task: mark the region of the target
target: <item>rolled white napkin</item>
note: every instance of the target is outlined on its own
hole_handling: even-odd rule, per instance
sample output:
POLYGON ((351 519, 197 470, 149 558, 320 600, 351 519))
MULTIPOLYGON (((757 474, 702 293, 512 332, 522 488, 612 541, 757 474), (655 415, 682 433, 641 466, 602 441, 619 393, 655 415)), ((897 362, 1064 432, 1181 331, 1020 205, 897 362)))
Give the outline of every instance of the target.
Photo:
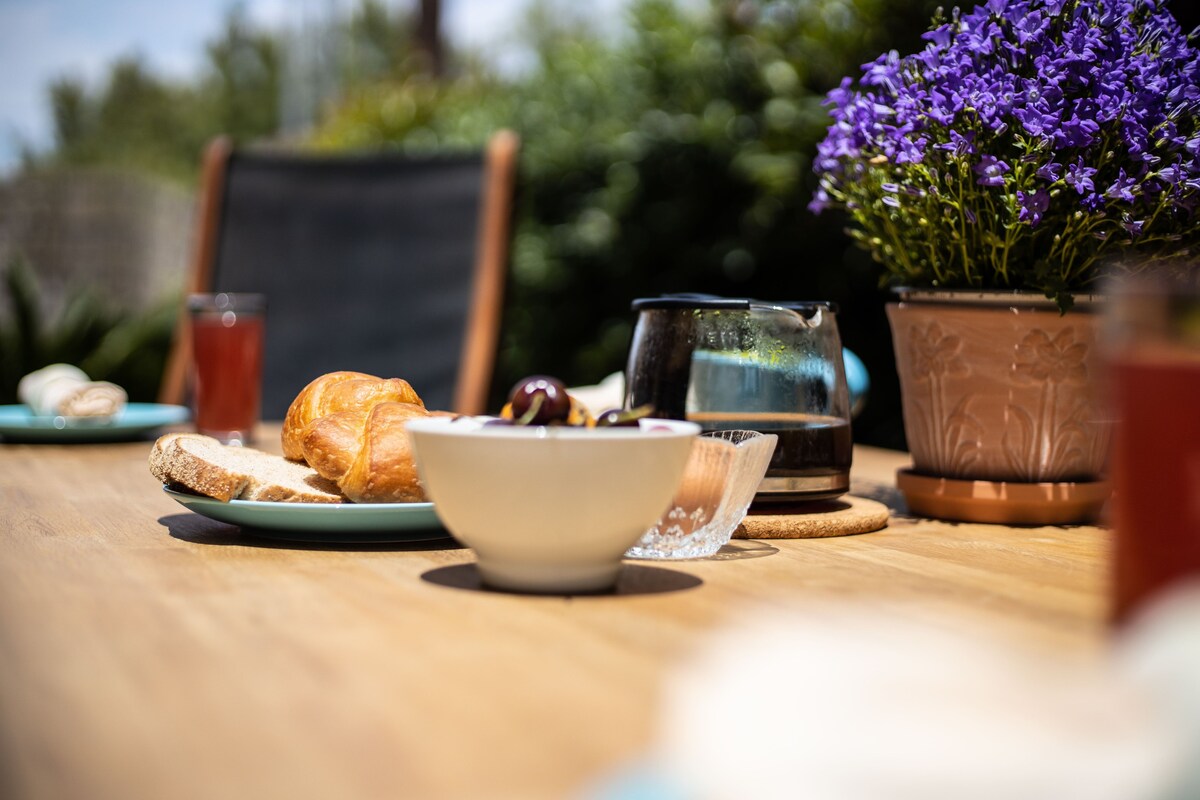
POLYGON ((45 416, 100 417, 114 416, 123 409, 127 401, 127 393, 118 385, 105 381, 93 381, 79 368, 66 364, 52 364, 23 377, 18 385, 18 399, 30 407, 35 415, 45 416))
POLYGON ((58 402, 58 413, 64 416, 87 417, 103 417, 114 416, 124 408, 127 400, 127 393, 119 386, 107 381, 93 381, 77 387, 58 402))

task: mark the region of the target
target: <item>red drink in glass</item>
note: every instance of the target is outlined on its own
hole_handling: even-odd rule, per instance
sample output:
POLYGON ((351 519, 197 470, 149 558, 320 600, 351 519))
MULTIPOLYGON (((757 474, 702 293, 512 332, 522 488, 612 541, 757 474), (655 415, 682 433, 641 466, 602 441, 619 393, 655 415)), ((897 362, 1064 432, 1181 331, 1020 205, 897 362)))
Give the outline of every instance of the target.
POLYGON ((228 443, 244 444, 250 442, 260 413, 264 326, 262 296, 250 295, 217 294, 192 296, 189 300, 192 328, 194 375, 194 412, 197 431, 228 443))
POLYGON ((1200 578, 1200 353, 1180 347, 1149 347, 1130 350, 1114 357, 1109 364, 1114 408, 1117 415, 1113 465, 1113 519, 1116 530, 1114 560, 1114 619, 1121 623, 1154 595, 1186 578, 1200 578))

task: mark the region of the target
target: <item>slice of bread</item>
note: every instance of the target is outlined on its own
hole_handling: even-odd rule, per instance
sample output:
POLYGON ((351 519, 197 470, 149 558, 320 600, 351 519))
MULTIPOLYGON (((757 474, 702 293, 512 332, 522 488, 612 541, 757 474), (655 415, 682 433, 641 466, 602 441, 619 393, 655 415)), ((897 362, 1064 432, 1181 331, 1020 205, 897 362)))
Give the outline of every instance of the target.
POLYGON ((172 433, 160 437, 153 445, 149 459, 150 473, 164 483, 223 501, 240 500, 335 503, 348 502, 333 482, 322 478, 308 466, 288 461, 282 457, 250 448, 224 445, 211 437, 189 433, 172 433))

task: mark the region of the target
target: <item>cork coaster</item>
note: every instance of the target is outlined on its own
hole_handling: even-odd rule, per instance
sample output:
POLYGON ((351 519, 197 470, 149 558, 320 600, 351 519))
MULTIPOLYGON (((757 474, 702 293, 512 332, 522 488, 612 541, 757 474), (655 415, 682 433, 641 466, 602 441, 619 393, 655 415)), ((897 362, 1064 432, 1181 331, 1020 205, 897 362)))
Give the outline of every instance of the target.
POLYGON ((835 500, 793 505, 768 506, 762 511, 752 510, 734 532, 733 538, 756 539, 818 538, 865 533, 879 530, 887 525, 889 514, 888 506, 876 501, 851 495, 846 495, 835 500))

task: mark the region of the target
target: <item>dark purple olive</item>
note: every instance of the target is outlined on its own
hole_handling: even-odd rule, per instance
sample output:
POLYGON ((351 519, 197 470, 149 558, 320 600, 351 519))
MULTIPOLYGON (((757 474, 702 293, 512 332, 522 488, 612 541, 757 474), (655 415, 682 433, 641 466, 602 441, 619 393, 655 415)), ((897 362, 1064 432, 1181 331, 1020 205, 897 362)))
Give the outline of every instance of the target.
POLYGON ((610 409, 603 412, 596 417, 596 427, 625 427, 636 424, 636 420, 627 420, 623 418, 621 409, 610 409))
POLYGON ((596 419, 596 427, 637 427, 640 419, 650 416, 652 409, 648 404, 630 410, 610 409, 601 413, 596 419))
POLYGON ((554 378, 546 376, 532 376, 517 383, 510 394, 512 416, 517 425, 544 425, 554 422, 567 422, 571 409, 571 400, 562 382, 554 378))

